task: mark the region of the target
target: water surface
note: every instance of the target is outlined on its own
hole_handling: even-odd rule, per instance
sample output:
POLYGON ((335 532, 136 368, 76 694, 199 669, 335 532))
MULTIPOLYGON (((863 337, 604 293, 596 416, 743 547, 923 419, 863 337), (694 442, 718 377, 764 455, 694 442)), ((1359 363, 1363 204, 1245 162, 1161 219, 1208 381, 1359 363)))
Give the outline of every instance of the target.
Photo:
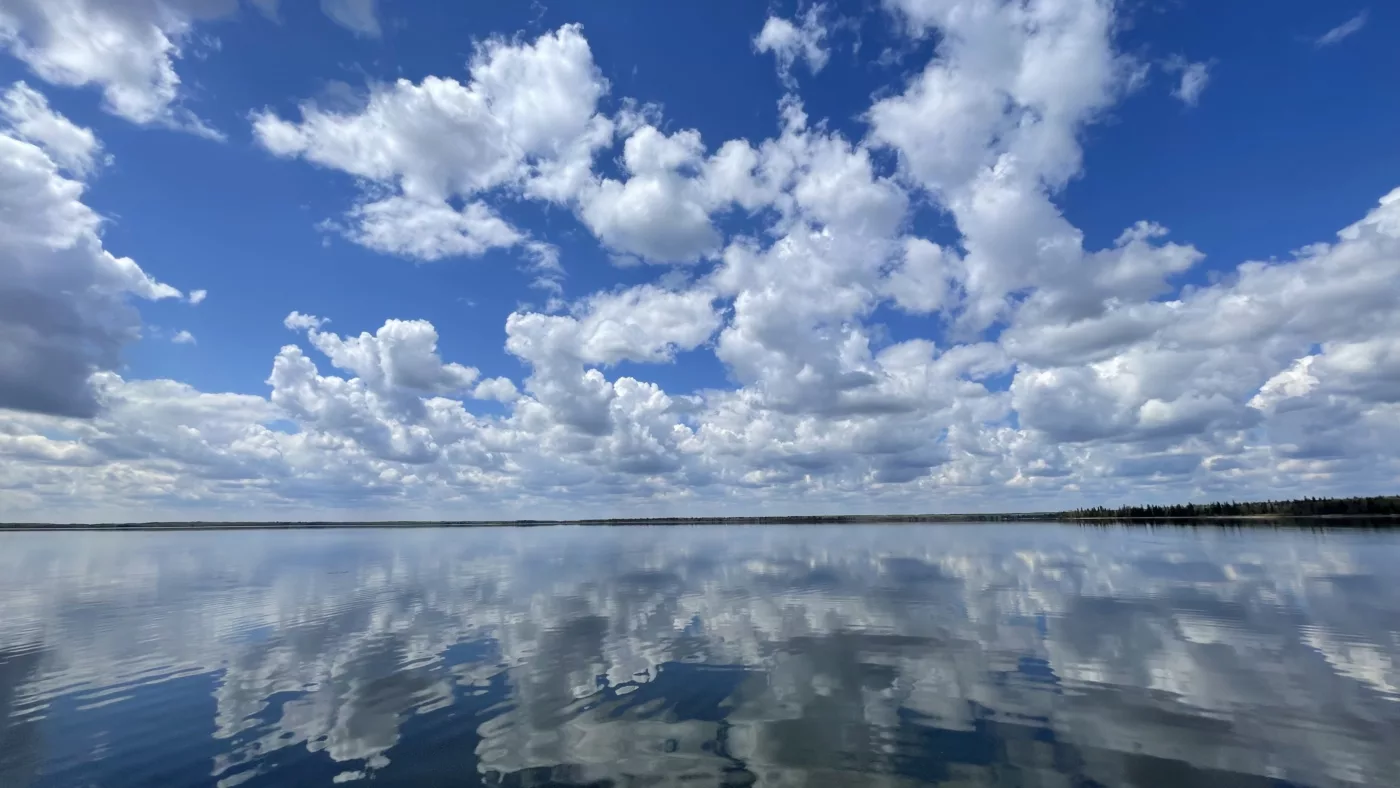
POLYGON ((580 528, 0 534, 0 786, 310 786, 373 780, 376 785, 531 786, 1391 786, 1400 771, 1400 534, 1218 529, 1134 529, 978 524, 925 526, 580 528))

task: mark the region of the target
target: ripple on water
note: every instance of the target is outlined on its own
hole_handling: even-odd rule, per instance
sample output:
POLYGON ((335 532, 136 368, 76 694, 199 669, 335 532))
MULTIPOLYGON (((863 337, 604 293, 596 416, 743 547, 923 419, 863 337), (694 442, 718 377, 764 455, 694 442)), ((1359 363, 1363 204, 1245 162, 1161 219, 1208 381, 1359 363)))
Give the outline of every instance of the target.
POLYGON ((1266 531, 1217 534, 1206 529, 1146 532, 1020 525, 968 527, 365 530, 297 533, 0 534, 0 786, 213 786, 328 785, 369 780, 401 785, 866 785, 1299 786, 1391 785, 1400 758, 1400 536, 1266 531))

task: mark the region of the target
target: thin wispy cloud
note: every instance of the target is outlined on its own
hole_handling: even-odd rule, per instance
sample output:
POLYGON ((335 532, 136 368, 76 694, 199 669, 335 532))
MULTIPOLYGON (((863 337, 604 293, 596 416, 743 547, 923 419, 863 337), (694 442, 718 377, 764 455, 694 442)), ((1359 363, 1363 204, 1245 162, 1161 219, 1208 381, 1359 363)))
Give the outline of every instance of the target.
POLYGON ((1345 22, 1330 30, 1315 41, 1315 46, 1321 48, 1335 45, 1340 43, 1363 29, 1369 20, 1369 10, 1363 10, 1345 22))
POLYGON ((1177 87, 1172 90, 1172 96, 1184 103, 1187 107, 1194 107, 1199 104, 1200 98, 1209 83, 1211 62, 1190 62, 1180 56, 1174 56, 1162 64, 1167 73, 1180 73, 1180 81, 1177 87))

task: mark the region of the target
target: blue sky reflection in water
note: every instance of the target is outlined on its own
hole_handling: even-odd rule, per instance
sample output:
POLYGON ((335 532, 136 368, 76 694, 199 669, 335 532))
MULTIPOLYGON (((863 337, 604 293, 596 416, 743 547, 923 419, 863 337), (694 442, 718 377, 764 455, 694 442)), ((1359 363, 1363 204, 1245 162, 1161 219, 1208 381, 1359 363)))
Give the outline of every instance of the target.
POLYGON ((1394 534, 1255 530, 1135 530, 981 525, 847 528, 600 528, 117 534, 12 533, 0 535, 0 786, 206 786, 317 785, 371 779, 382 785, 970 785, 1180 786, 1385 785, 1400 769, 1400 540, 1394 534))

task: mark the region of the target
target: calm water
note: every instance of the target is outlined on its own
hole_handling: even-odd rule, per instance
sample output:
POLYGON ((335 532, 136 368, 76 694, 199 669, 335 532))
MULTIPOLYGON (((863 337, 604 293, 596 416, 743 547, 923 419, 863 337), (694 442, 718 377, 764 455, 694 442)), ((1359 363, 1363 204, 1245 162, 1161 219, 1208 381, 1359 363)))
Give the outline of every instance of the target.
POLYGON ((1400 771, 1400 535, 1348 532, 1086 529, 1049 525, 524 529, 0 534, 0 786, 312 786, 363 780, 392 785, 629 786, 1182 786, 1395 785, 1400 771))

